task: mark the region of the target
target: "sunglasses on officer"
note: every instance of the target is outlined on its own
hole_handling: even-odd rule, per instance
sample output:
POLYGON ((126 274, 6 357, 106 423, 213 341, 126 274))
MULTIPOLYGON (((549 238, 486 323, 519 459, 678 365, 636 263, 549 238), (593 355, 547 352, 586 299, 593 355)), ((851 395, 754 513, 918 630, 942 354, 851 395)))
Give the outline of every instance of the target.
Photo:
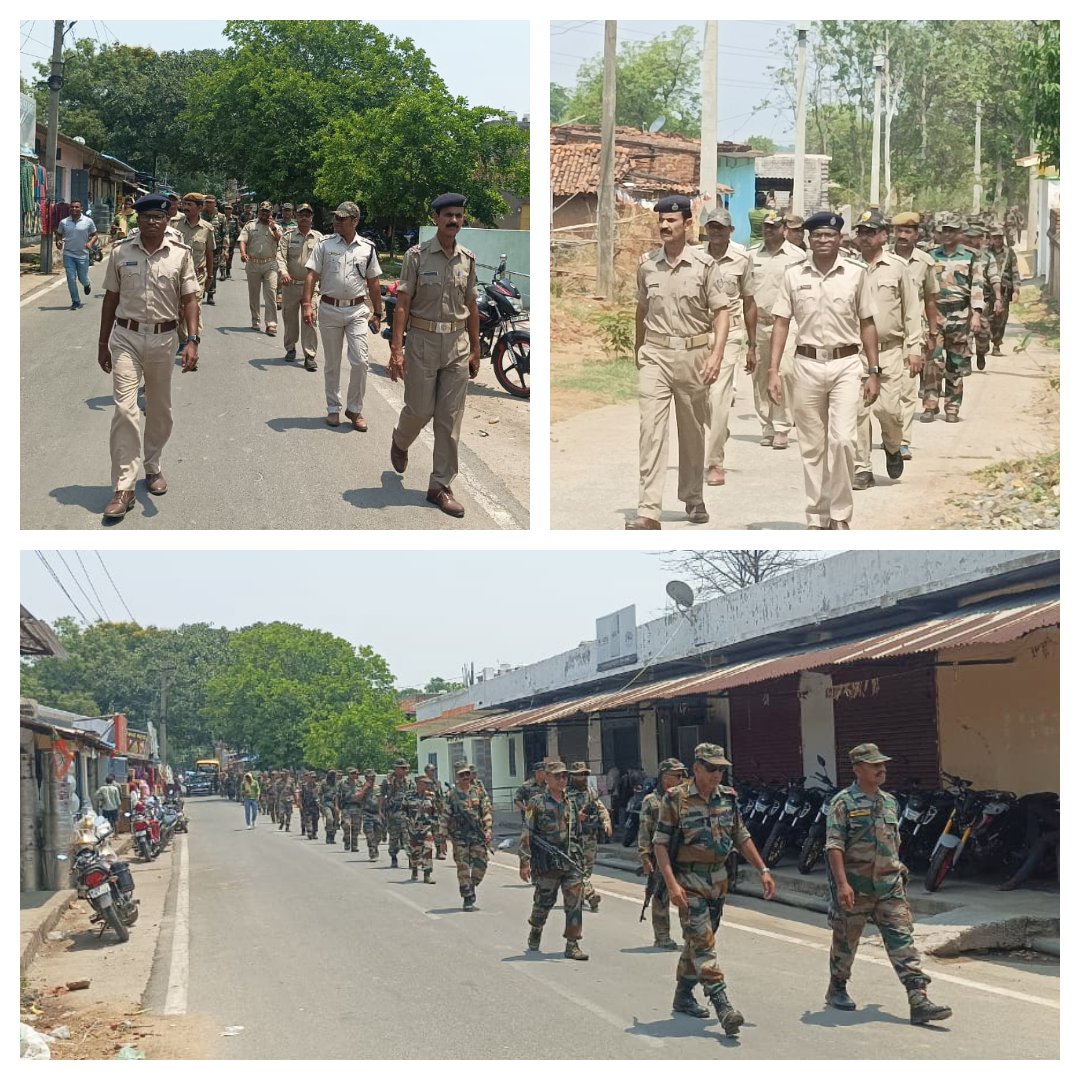
POLYGON ((725 766, 708 762, 701 759, 695 759, 695 762, 708 772, 713 773, 721 771, 725 766))

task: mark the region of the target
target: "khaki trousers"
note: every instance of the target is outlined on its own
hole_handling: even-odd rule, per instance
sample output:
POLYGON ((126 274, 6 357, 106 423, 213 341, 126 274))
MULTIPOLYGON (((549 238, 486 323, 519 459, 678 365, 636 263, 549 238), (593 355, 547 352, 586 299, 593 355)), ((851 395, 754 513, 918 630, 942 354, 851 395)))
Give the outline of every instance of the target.
POLYGON ((320 304, 319 316, 324 356, 324 384, 328 414, 341 411, 340 372, 343 345, 347 343, 347 352, 350 369, 346 398, 348 412, 361 413, 365 394, 368 370, 367 320, 371 314, 366 301, 351 307, 338 307, 328 304, 320 304))
POLYGON ((807 524, 828 528, 831 521, 850 521, 852 513, 852 491, 863 361, 860 354, 829 360, 810 359, 794 353, 792 363, 792 414, 799 441, 807 500, 807 524))
POLYGON ((110 340, 113 388, 115 408, 110 430, 111 479, 113 491, 134 491, 140 465, 144 463, 146 474, 161 472, 160 455, 172 431, 171 382, 175 359, 174 339, 171 333, 134 332, 115 325, 110 340), (137 399, 140 382, 145 383, 145 437, 140 433, 140 416, 137 399))
POLYGON ((707 399, 708 409, 705 464, 707 468, 713 466, 723 467, 725 445, 729 435, 729 418, 735 390, 735 379, 740 360, 745 360, 746 342, 746 330, 741 326, 731 328, 725 347, 720 372, 717 379, 708 389, 707 399))
POLYGON ((910 445, 912 434, 912 426, 919 397, 919 378, 910 376, 909 369, 905 363, 900 393, 902 420, 902 445, 910 445))
POLYGON ((276 260, 270 259, 265 262, 259 262, 249 259, 246 266, 250 316, 253 323, 259 321, 259 294, 261 288, 266 327, 277 324, 276 294, 278 271, 276 260))
POLYGON ((282 319, 284 326, 284 346, 286 351, 295 348, 299 338, 305 358, 313 358, 316 354, 318 341, 317 330, 318 317, 320 304, 318 290, 313 295, 312 309, 316 325, 308 326, 302 318, 301 302, 304 288, 304 280, 294 280, 291 285, 282 286, 282 319))
MULTIPOLYGON (((879 350, 879 366, 881 370, 879 378, 879 396, 871 406, 866 406, 860 393, 857 443, 854 467, 856 472, 872 472, 871 455, 872 445, 871 414, 877 419, 881 430, 883 446, 890 452, 898 452, 903 438, 903 408, 901 395, 904 383, 914 383, 907 373, 908 369, 904 363, 903 344, 879 350)), ((868 365, 864 356, 861 352, 864 376, 868 365)))
POLYGON ((779 370, 781 385, 781 405, 776 405, 768 395, 768 377, 771 353, 772 323, 762 324, 760 312, 756 335, 757 353, 757 365, 752 377, 755 410, 762 425, 762 436, 767 437, 779 434, 789 434, 793 426, 791 414, 792 388, 792 366, 791 359, 794 354, 795 336, 790 328, 779 370))
POLYGON ((703 503, 705 447, 704 427, 708 420, 708 389, 702 381, 702 370, 709 351, 708 344, 692 349, 667 349, 644 342, 637 356, 640 418, 639 439, 639 515, 657 520, 661 517, 665 476, 668 465, 667 449, 670 407, 674 401, 678 443, 678 498, 683 504, 695 505, 703 503))
POLYGON ((392 439, 399 449, 408 450, 428 422, 432 420, 434 440, 433 465, 429 480, 429 490, 439 487, 450 487, 458 472, 458 447, 469 378, 469 338, 466 329, 445 335, 415 328, 409 328, 404 345, 406 364, 405 370, 404 403, 392 439))

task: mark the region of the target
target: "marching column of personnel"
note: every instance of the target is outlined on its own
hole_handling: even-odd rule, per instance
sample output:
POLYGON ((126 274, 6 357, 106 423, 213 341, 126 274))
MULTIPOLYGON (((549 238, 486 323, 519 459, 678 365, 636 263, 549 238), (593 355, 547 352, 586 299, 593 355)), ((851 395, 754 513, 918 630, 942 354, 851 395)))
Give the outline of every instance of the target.
POLYGON ((655 203, 662 246, 641 256, 637 276, 636 349, 640 422, 638 513, 625 527, 632 530, 660 530, 668 455, 669 414, 673 405, 678 443, 678 498, 691 525, 710 522, 701 491, 728 483, 723 453, 739 361, 750 376, 763 447, 785 451, 793 430, 797 437, 806 493, 805 521, 808 529, 848 530, 854 517, 854 493, 876 485, 872 463, 875 421, 889 479, 899 481, 912 457, 912 425, 921 402, 920 422, 959 423, 965 377, 987 368, 987 355, 999 356, 1011 302, 1020 298, 1017 259, 1000 224, 989 227, 990 245, 983 247, 984 225, 952 214, 938 215, 933 242, 919 242, 921 215, 906 211, 887 221, 876 208, 861 213, 848 240, 843 217, 827 211, 804 219, 759 206, 751 214, 758 240, 748 249, 732 240, 731 214, 722 206, 708 210, 700 221, 706 244, 690 244, 691 199, 673 194, 655 203))

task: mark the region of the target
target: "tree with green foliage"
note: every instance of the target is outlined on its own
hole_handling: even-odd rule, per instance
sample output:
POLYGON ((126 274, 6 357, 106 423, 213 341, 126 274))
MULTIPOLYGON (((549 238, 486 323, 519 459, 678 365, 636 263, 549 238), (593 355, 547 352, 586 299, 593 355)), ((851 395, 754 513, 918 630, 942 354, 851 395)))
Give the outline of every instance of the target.
POLYGON ((1021 91, 1037 151, 1045 162, 1054 165, 1060 165, 1060 23, 1055 21, 1033 23, 1030 31, 1020 42, 1021 91))
POLYGON ((745 144, 756 150, 759 150, 767 154, 775 154, 778 150, 777 144, 770 138, 766 136, 759 136, 755 135, 750 137, 745 140, 745 144))
POLYGON ((570 100, 570 90, 556 83, 549 83, 550 112, 550 122, 555 125, 569 118, 565 108, 570 100))
POLYGON ((436 694, 447 693, 463 689, 464 685, 460 682, 452 681, 447 680, 441 677, 436 676, 429 679, 424 688, 424 693, 429 694, 436 694))

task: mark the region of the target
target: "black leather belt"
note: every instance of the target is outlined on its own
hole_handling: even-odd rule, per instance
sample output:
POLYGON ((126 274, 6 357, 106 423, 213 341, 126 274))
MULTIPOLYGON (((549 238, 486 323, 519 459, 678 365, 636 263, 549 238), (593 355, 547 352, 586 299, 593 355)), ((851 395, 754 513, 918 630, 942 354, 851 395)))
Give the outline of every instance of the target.
POLYGON ((351 307, 359 305, 365 302, 367 296, 361 296, 348 300, 340 300, 324 295, 320 297, 320 301, 336 307, 351 307))
POLYGON ((810 346, 798 345, 795 350, 796 354, 813 359, 831 359, 842 358, 857 354, 860 350, 860 345, 849 345, 838 347, 834 349, 818 349, 810 346))
POLYGON ((146 329, 155 334, 171 331, 176 329, 178 325, 178 321, 174 320, 156 323, 152 325, 147 323, 140 324, 138 321, 121 318, 115 319, 116 325, 134 332, 138 332, 141 328, 146 329))

